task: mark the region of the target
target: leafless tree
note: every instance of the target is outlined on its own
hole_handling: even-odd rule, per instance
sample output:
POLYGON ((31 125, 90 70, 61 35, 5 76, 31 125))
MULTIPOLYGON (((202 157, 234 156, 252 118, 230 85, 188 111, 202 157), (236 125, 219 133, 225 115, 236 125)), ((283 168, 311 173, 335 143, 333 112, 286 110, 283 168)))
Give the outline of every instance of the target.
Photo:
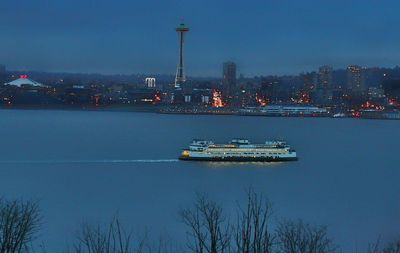
POLYGON ((107 226, 83 224, 80 233, 78 234, 77 241, 78 241, 74 246, 74 252, 77 253, 140 253, 143 251, 145 240, 139 240, 138 244, 134 248, 132 237, 132 233, 127 231, 121 224, 118 218, 116 218, 107 226))
POLYGON ((396 241, 391 243, 385 247, 382 251, 382 253, 400 253, 400 240, 398 240, 396 241))
POLYGON ((30 250, 32 242, 35 238, 35 235, 38 231, 40 224, 40 214, 38 206, 36 202, 15 200, 11 201, 0 199, 0 253, 18 253, 27 252, 30 250))
POLYGON ((379 237, 375 243, 369 245, 368 252, 369 253, 379 253, 380 251, 380 242, 381 238, 379 237))
POLYGON ((337 248, 333 244, 332 240, 328 236, 326 227, 318 226, 313 226, 309 224, 306 224, 301 221, 285 221, 278 225, 277 232, 277 238, 280 252, 289 253, 324 253, 335 252, 337 248))
POLYGON ((400 240, 395 241, 390 243, 383 248, 380 247, 380 237, 375 243, 369 246, 368 253, 400 253, 400 240))
POLYGON ((259 195, 250 188, 247 193, 247 205, 245 208, 239 207, 238 223, 234 229, 234 233, 235 247, 234 252, 239 253, 272 253, 274 241, 274 236, 271 232, 270 223, 270 218, 272 211, 271 205, 269 201, 261 195, 259 195))
POLYGON ((227 220, 223 213, 222 207, 215 202, 207 198, 206 196, 198 194, 193 208, 184 209, 180 211, 180 214, 182 221, 189 229, 187 233, 189 238, 188 246, 190 250, 196 253, 223 253, 228 251, 230 246, 230 236, 229 225, 227 220))

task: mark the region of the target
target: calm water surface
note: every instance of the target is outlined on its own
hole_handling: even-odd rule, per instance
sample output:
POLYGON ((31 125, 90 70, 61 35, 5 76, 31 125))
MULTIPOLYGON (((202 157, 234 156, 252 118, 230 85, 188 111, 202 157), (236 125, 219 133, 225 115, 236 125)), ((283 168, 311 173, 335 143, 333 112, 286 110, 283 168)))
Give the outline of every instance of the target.
POLYGON ((330 233, 345 252, 361 252, 380 235, 389 240, 400 235, 400 157, 398 152, 400 143, 400 121, 385 121, 318 118, 279 118, 215 116, 165 115, 136 113, 0 110, 1 145, 0 150, 0 195, 10 198, 38 199, 43 212, 44 222, 39 241, 44 241, 50 251, 61 251, 76 233, 80 223, 85 220, 93 222, 107 221, 117 213, 128 225, 138 231, 146 229, 155 234, 168 234, 180 241, 185 235, 177 214, 178 210, 191 204, 196 191, 207 193, 223 204, 228 214, 244 197, 244 190, 251 185, 258 191, 267 195, 273 203, 276 221, 282 218, 301 218, 308 222, 328 225, 330 233), (205 138, 224 143, 234 137, 245 137, 257 142, 262 142, 268 138, 284 137, 298 150, 299 162, 272 164, 253 164, 181 162, 176 160, 181 150, 194 138, 205 138))

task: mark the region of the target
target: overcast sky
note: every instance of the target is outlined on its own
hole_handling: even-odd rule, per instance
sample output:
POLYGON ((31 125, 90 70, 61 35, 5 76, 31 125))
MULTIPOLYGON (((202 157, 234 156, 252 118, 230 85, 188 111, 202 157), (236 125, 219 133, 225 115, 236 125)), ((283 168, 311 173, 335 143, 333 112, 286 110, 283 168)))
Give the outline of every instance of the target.
POLYGON ((366 66, 394 66, 400 63, 400 1, 396 0, 291 0, 236 0, 144 0, 140 1, 132 0, 0 0, 0 63, 6 64, 8 69, 23 70, 111 73, 151 73, 174 74, 178 58, 178 36, 174 30, 183 16, 191 31, 187 34, 186 53, 187 74, 193 76, 221 76, 222 61, 232 60, 238 63, 238 72, 245 75, 290 74, 313 70, 325 63, 337 68, 351 64, 358 64, 366 66))

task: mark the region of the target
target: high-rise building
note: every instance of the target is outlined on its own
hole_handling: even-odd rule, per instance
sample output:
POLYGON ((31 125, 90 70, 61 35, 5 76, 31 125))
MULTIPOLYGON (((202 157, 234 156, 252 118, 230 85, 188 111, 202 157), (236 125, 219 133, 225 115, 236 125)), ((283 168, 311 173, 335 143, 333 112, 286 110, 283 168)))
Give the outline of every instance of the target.
POLYGON ((318 74, 315 72, 309 72, 307 73, 301 74, 301 76, 303 80, 303 89, 307 91, 311 91, 315 90, 318 82, 318 74))
POLYGON ((331 66, 330 66, 324 65, 326 66, 322 66, 319 68, 318 77, 318 84, 317 89, 324 89, 324 90, 333 88, 332 87, 333 80, 332 78, 332 74, 333 70, 331 66))
POLYGON ((224 90, 228 96, 232 96, 233 95, 236 88, 236 64, 233 62, 226 62, 224 63, 223 64, 223 72, 222 85, 224 90))
POLYGON ((331 66, 326 65, 319 67, 317 78, 317 84, 314 91, 313 92, 312 99, 316 104, 323 105, 331 104, 332 100, 333 77, 333 70, 331 66))
POLYGON ((261 85, 259 93, 261 99, 262 99, 267 103, 271 103, 276 101, 277 97, 277 89, 279 88, 280 84, 280 80, 274 77, 262 77, 261 80, 261 85))
POLYGON ((355 65, 351 65, 347 67, 347 88, 353 92, 354 93, 360 95, 364 92, 366 88, 365 85, 364 71, 361 66, 355 65))

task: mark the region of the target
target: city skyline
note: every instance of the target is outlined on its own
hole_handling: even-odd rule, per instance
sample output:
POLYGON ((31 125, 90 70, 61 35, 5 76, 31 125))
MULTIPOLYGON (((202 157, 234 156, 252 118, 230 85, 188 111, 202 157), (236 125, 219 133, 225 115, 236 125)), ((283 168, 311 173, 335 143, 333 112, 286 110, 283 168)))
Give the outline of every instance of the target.
POLYGON ((395 11, 400 4, 394 1, 363 1, 362 5, 356 2, 335 1, 335 3, 318 3, 311 1, 303 1, 299 3, 251 2, 221 1, 217 3, 206 1, 199 3, 176 1, 163 2, 153 0, 145 3, 121 1, 111 6, 104 1, 84 1, 54 2, 47 4, 42 1, 30 2, 23 0, 16 3, 4 2, 0 4, 2 11, 0 18, 1 38, 0 62, 6 64, 9 69, 17 70, 56 72, 117 74, 147 73, 174 74, 177 60, 177 37, 173 30, 183 17, 192 30, 187 39, 187 76, 210 77, 219 77, 221 63, 234 60, 238 67, 238 74, 249 76, 274 74, 278 75, 293 74, 317 70, 319 66, 330 65, 335 69, 345 68, 349 65, 393 67, 400 63, 400 54, 397 49, 400 40, 400 36, 393 32, 392 25, 400 20, 395 11))

